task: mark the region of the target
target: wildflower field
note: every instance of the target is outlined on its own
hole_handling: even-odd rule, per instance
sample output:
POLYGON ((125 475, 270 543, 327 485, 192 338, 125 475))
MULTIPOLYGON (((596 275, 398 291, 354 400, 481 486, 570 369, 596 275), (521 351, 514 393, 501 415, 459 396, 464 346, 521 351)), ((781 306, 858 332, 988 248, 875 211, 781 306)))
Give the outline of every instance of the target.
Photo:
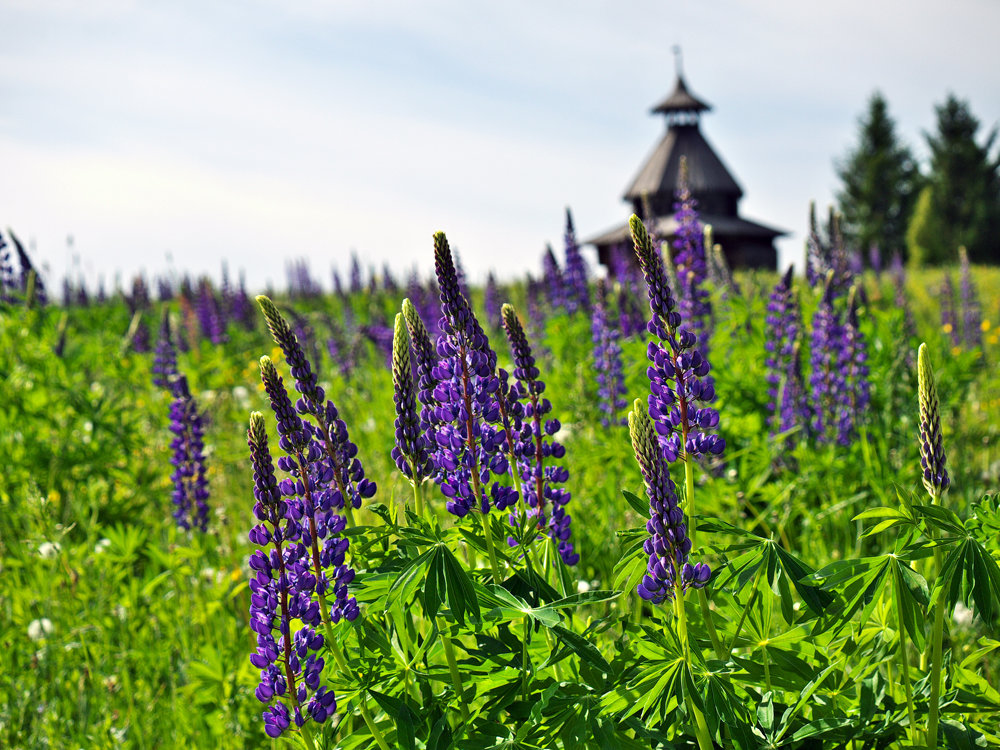
POLYGON ((0 747, 25 748, 786 748, 992 747, 1000 742, 1000 271, 967 265, 913 272, 847 252, 834 231, 814 230, 805 275, 730 271, 699 230, 683 235, 670 253, 633 217, 632 239, 605 280, 583 264, 569 223, 564 260, 549 250, 534 279, 469 288, 443 234, 427 237, 434 278, 355 267, 327 293, 303 263, 289 265, 289 288, 254 299, 241 284, 162 280, 105 296, 67 284, 60 306, 30 270, 19 278, 3 247, 0 317, 0 747))

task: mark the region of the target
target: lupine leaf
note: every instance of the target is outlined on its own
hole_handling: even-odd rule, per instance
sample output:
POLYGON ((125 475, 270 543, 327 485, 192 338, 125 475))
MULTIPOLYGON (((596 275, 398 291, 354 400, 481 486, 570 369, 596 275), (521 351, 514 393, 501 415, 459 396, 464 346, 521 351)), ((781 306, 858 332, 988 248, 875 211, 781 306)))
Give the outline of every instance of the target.
POLYGON ((371 689, 367 691, 379 705, 394 721, 396 729, 396 741, 398 746, 410 750, 414 750, 416 746, 414 726, 417 716, 409 706, 403 701, 383 693, 371 689))

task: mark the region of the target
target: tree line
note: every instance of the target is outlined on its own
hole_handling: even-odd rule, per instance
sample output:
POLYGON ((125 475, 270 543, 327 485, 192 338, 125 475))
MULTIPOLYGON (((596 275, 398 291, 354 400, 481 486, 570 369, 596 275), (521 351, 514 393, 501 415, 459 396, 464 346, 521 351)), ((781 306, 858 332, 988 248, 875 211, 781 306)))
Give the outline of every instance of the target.
POLYGON ((842 185, 837 195, 845 236, 861 250, 876 246, 889 253, 900 251, 913 265, 950 263, 956 261, 958 248, 964 246, 972 263, 1000 263, 1000 153, 991 153, 999 131, 995 125, 981 143, 976 138, 981 125, 966 103, 950 93, 944 103, 936 106, 936 129, 923 134, 929 150, 929 163, 925 172, 908 146, 899 137, 885 97, 877 90, 869 99, 867 110, 860 118, 857 143, 835 166, 842 185))

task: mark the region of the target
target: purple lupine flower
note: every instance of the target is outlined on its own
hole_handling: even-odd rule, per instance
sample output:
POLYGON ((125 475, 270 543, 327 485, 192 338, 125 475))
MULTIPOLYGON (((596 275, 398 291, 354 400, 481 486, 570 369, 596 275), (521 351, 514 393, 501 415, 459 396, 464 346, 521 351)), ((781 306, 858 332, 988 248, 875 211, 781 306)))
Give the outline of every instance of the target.
POLYGON ((697 203, 688 185, 686 158, 682 157, 678 184, 675 194, 675 210, 674 219, 677 224, 673 246, 675 251, 673 255, 677 276, 680 315, 687 329, 696 336, 698 346, 703 355, 707 356, 712 311, 708 292, 705 286, 707 270, 704 242, 704 230, 697 213, 697 203))
POLYGON ((941 309, 941 323, 942 331, 949 335, 952 345, 957 347, 962 342, 956 313, 955 290, 951 275, 946 269, 943 275, 940 291, 941 309))
POLYGON ((220 307, 222 315, 225 320, 231 319, 233 315, 233 300, 235 293, 229 276, 228 265, 225 261, 222 263, 221 276, 221 280, 219 289, 220 303, 220 307))
POLYGON ((440 232, 435 235, 435 269, 440 287, 442 314, 440 325, 442 332, 437 341, 438 361, 433 370, 435 382, 434 395, 433 458, 436 470, 435 480, 448 500, 446 506, 449 512, 461 517, 474 510, 487 514, 493 506, 502 511, 517 502, 517 491, 491 480, 491 476, 501 477, 507 473, 508 463, 503 451, 506 439, 503 430, 495 427, 501 418, 496 393, 500 383, 496 375, 496 356, 460 287, 455 264, 445 234, 440 232))
POLYGON ((807 236, 806 259, 806 279, 810 286, 815 287, 824 280, 831 267, 830 258, 830 249, 821 237, 816 215, 816 203, 811 201, 809 215, 809 231, 807 236))
POLYGON ((278 459, 278 467, 293 477, 280 483, 281 493, 293 503, 301 523, 301 540, 312 552, 305 560, 311 567, 315 592, 322 600, 331 589, 334 601, 330 605, 330 620, 337 622, 342 618, 354 620, 359 612, 355 599, 349 595, 347 587, 354 577, 354 570, 344 562, 350 541, 340 535, 346 526, 346 519, 333 511, 344 506, 329 463, 325 459, 322 446, 316 439, 316 429, 297 414, 272 361, 266 356, 260 359, 261 377, 277 422, 280 446, 287 455, 278 459))
POLYGON ((647 356, 652 365, 646 370, 651 382, 651 393, 648 399, 649 415, 656 423, 656 429, 665 460, 674 462, 682 452, 689 456, 706 455, 719 455, 724 451, 725 441, 719 436, 708 431, 718 426, 719 413, 710 406, 715 397, 714 381, 709 375, 710 365, 697 348, 697 339, 693 333, 681 327, 682 319, 667 283, 661 255, 655 250, 641 220, 634 213, 629 223, 637 257, 646 281, 652 314, 647 330, 657 339, 648 343, 647 356))
POLYGON ((332 273, 333 288, 335 295, 342 299, 346 297, 346 293, 341 276, 337 268, 333 268, 332 273))
POLYGON ((799 302, 792 285, 793 266, 789 266, 787 271, 772 292, 767 307, 765 348, 767 352, 765 361, 770 413, 769 422, 771 436, 786 431, 800 424, 805 413, 804 394, 800 383, 794 382, 801 377, 801 369, 796 369, 801 322, 799 302))
POLYGON ((880 277, 883 270, 883 262, 881 250, 877 243, 873 243, 869 249, 869 264, 876 276, 876 278, 880 277))
MULTIPOLYGON (((544 282, 537 280, 529 272, 526 282, 526 311, 529 324, 529 334, 534 341, 541 342, 545 340, 547 312, 546 306, 543 304, 544 282)), ((544 352, 543 345, 537 344, 538 348, 544 352)))
POLYGON ((536 516, 540 527, 547 527, 549 536, 557 546, 561 558, 566 565, 575 565, 580 559, 569 539, 571 534, 571 518, 566 511, 566 506, 572 495, 562 485, 569 479, 567 468, 545 462, 564 458, 565 448, 553 438, 561 426, 557 419, 545 419, 552 410, 551 402, 543 396, 546 384, 538 378, 540 374, 522 325, 511 304, 504 304, 501 309, 501 316, 514 361, 513 375, 517 380, 511 391, 522 407, 516 413, 521 422, 514 440, 514 453, 525 499, 530 510, 529 516, 536 516), (545 509, 548 500, 550 510, 545 509))
POLYGON ((870 402, 871 384, 869 377, 867 342, 859 327, 858 310, 858 295, 855 288, 852 292, 843 330, 843 341, 841 349, 842 358, 839 366, 845 377, 846 384, 840 403, 841 414, 838 423, 838 442, 842 445, 850 445, 855 426, 867 409, 870 402))
POLYGON ((157 295, 158 302, 170 302, 174 297, 174 289, 171 280, 167 277, 161 275, 156 277, 157 295))
POLYGON ((173 501, 175 506, 174 519, 181 529, 188 530, 192 527, 204 532, 207 527, 209 508, 207 501, 209 496, 204 453, 204 420, 188 387, 185 375, 176 375, 172 383, 173 400, 170 410, 170 429, 174 436, 171 442, 173 473, 171 478, 174 484, 173 501))
MULTIPOLYGON (((421 402, 420 427, 422 432, 430 438, 435 403, 433 394, 436 384, 434 369, 439 361, 429 332, 417 310, 408 297, 402 302, 402 313, 407 330, 413 355, 414 372, 417 386, 417 399, 421 402)), ((432 442, 427 448, 429 454, 435 450, 435 446, 432 442)))
POLYGON ((837 433, 837 422, 843 415, 838 407, 841 403, 847 388, 846 376, 841 367, 845 360, 843 346, 844 338, 843 327, 834 304, 833 272, 829 272, 823 296, 812 320, 811 353, 812 372, 810 377, 811 395, 811 431, 819 442, 829 442, 837 433))
POLYGON ((966 348, 982 348, 982 320, 981 309, 978 292, 973 279, 967 250, 964 246, 959 248, 960 264, 960 300, 962 312, 962 341, 966 348))
POLYGON ((571 315, 579 310, 589 315, 591 306, 590 293, 587 280, 588 273, 586 264, 577 242, 570 208, 566 208, 566 226, 564 238, 565 244, 565 286, 566 290, 565 303, 566 309, 571 315))
POLYGON ((136 312, 133 320, 134 326, 132 327, 131 344, 134 351, 138 353, 147 353, 151 350, 149 325, 141 312, 136 312))
POLYGON ((47 296, 44 282, 39 273, 32 263, 21 242, 13 232, 8 229, 8 233, 17 254, 20 267, 20 277, 19 282, 21 293, 27 293, 29 285, 29 277, 34 275, 34 298, 36 303, 42 306, 47 305, 47 296))
POLYGON ((691 549, 683 512, 678 505, 676 490, 651 420, 643 408, 641 400, 637 399, 628 419, 633 449, 643 477, 650 508, 650 518, 645 527, 650 535, 642 547, 648 556, 647 570, 636 591, 642 599, 657 604, 673 599, 679 588, 681 593, 689 588, 702 588, 711 577, 711 570, 706 563, 692 564, 688 562, 691 549))
POLYGON ((233 295, 231 302, 231 312, 234 319, 247 331, 253 331, 256 326, 256 319, 250 299, 246 290, 245 273, 241 269, 239 277, 239 284, 233 295))
POLYGON ((309 298, 319 296, 322 292, 321 284, 312 277, 307 259, 301 258, 286 262, 286 275, 288 286, 288 293, 290 298, 309 298))
POLYGON ((12 294, 16 287, 13 265, 9 247, 1 232, 0 235, 0 301, 7 301, 12 299, 12 294))
POLYGON ((395 424, 395 443, 391 455, 401 473, 416 485, 431 476, 433 468, 428 452, 427 437, 421 427, 416 404, 416 391, 411 361, 411 342, 403 313, 398 313, 395 318, 392 357, 392 372, 396 417, 395 424))
POLYGON ((75 300, 77 305, 81 307, 89 307, 90 301, 90 297, 86 285, 85 279, 81 276, 79 276, 76 288, 76 296, 75 300))
POLYGON ((491 270, 488 275, 484 293, 484 309, 486 316, 487 325, 492 331, 499 327, 501 306, 500 297, 500 291, 495 276, 491 270))
POLYGON ((68 276, 64 276, 62 282, 62 288, 61 301, 62 307, 67 308, 73 305, 73 286, 68 276))
POLYGON ((265 733, 272 738, 280 736, 294 721, 297 727, 303 726, 308 717, 321 724, 336 710, 335 694, 319 684, 324 661, 318 654, 325 641, 316 630, 320 622, 320 607, 312 597, 317 582, 308 564, 308 548, 303 539, 300 509, 294 503, 283 500, 276 480, 261 412, 252 412, 248 435, 254 482, 254 514, 259 522, 249 532, 249 541, 262 548, 250 555, 250 566, 254 573, 249 583, 251 595, 250 625, 256 636, 257 647, 250 660, 260 671, 260 682, 255 691, 257 699, 268 706, 263 713, 265 733), (294 622, 302 623, 293 633, 294 622), (281 699, 289 700, 292 710, 281 699))
POLYGON ((311 416, 316 422, 320 441, 333 476, 333 507, 340 508, 348 504, 352 508, 360 508, 363 498, 371 498, 376 492, 376 484, 365 477, 363 466, 357 456, 357 446, 350 441, 346 425, 332 401, 327 400, 324 389, 320 386, 300 343, 278 310, 268 297, 260 294, 256 299, 263 313, 273 338, 282 350, 300 396, 295 405, 296 410, 299 414, 311 416))
POLYGON ((388 263, 384 263, 382 271, 382 289, 394 297, 398 290, 398 284, 394 275, 388 263))
POLYGON ((171 377, 178 373, 177 366, 177 354, 172 335, 168 309, 164 307, 155 353, 153 368, 153 384, 162 388, 169 388, 171 377))
POLYGON ((374 314, 372 319, 368 324, 361 327, 360 331, 363 336, 374 344, 375 348, 382 356, 388 368, 392 367, 394 329, 387 324, 381 312, 379 311, 374 314))
POLYGON ((622 353, 619 341, 620 331, 609 323, 604 291, 605 285, 602 279, 598 284, 597 300, 593 310, 591 330, 593 344, 599 408, 602 412, 601 423, 606 428, 612 424, 619 425, 627 424, 627 418, 619 414, 628 406, 624 397, 626 393, 622 360, 622 353))
POLYGON ((196 308, 202 335, 209 339, 211 343, 217 345, 223 343, 227 340, 226 329, 226 324, 220 304, 215 294, 210 280, 204 278, 199 282, 198 296, 196 302, 196 308))
POLYGON ((933 370, 930 361, 926 343, 921 343, 918 352, 918 390, 920 451, 923 483, 933 500, 939 500, 949 488, 950 481, 946 466, 946 457, 943 446, 939 404, 933 370))
POLYGON ((545 286, 549 308, 553 311, 566 305, 566 290, 563 275, 551 245, 547 243, 545 253, 543 257, 543 281, 545 286))
POLYGON ((349 291, 352 295, 360 293, 364 289, 363 277, 363 273, 359 258, 356 252, 352 252, 349 274, 349 291))

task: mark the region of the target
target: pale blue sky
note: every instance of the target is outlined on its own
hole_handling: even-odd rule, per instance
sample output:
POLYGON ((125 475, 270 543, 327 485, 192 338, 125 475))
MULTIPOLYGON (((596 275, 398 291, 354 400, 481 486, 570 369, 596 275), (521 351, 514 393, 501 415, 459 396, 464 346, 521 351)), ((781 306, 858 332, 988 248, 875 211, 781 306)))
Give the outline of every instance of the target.
POLYGON ((175 267, 218 276, 221 261, 246 270, 251 285, 284 284, 284 259, 307 256, 318 279, 329 286, 331 265, 346 267, 351 249, 376 266, 432 268, 432 232, 443 228, 476 280, 492 268, 508 278, 536 268, 546 240, 561 249, 564 206, 572 207, 581 236, 601 231, 627 218, 621 194, 663 131, 662 119, 647 112, 674 84, 672 45, 683 45, 686 77, 693 91, 716 107, 703 118, 703 131, 744 187, 743 214, 794 233, 780 245, 787 258, 799 254, 809 201, 829 204, 837 185, 832 162, 853 144, 857 120, 874 88, 884 91, 902 136, 924 155, 922 131, 934 128, 933 106, 952 91, 969 102, 987 130, 1000 120, 1000 3, 994 0, 799 2, 788 0, 719 0, 715 2, 409 2, 341 1, 141 2, 137 0, 0 0, 0 166, 0 222, 34 243, 55 284, 69 263, 66 236, 72 233, 88 279, 165 270, 169 251, 175 267))

